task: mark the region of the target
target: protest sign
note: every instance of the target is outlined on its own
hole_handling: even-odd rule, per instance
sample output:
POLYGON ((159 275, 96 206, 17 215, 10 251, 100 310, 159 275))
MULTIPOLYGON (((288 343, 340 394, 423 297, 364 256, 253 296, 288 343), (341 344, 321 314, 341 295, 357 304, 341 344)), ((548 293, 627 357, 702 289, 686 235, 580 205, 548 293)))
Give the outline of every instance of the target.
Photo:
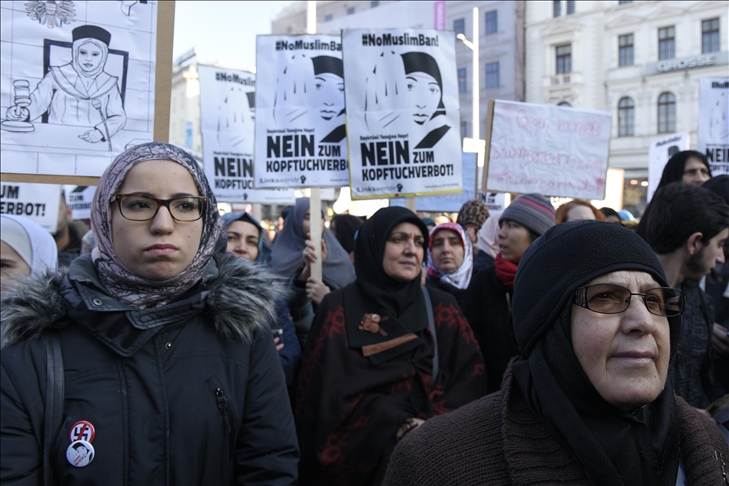
POLYGON ((546 195, 589 199, 602 199, 604 195, 608 163, 611 117, 610 113, 552 106, 497 100, 489 102, 489 117, 487 124, 486 168, 482 187, 484 191, 512 192, 521 194, 534 192, 546 195))
MULTIPOLYGON (((476 172, 477 153, 462 153, 462 170, 463 192, 459 194, 436 196, 419 196, 415 198, 416 211, 439 212, 458 212, 464 203, 474 198, 474 192, 476 172)), ((479 191, 478 198, 485 202, 490 210, 503 210, 505 206, 505 193, 484 193, 479 191)), ((405 207, 405 198, 393 198, 389 201, 391 206, 398 206, 405 207)), ((481 174, 482 168, 479 168, 479 177, 481 174)))
POLYGON ((72 211, 72 216, 75 220, 91 218, 91 210, 93 198, 96 190, 96 186, 66 186, 65 191, 66 204, 72 211))
POLYGON ((460 114, 455 59, 455 36, 454 32, 419 29, 355 29, 344 31, 342 38, 346 86, 345 90, 352 199, 456 193, 462 191, 460 114))
POLYGON ((698 150, 706 155, 713 175, 725 174, 729 173, 729 78, 700 78, 699 103, 698 150))
POLYGON ((689 149, 689 135, 688 131, 678 133, 670 134, 655 140, 651 144, 649 148, 648 186, 647 195, 647 201, 650 201, 654 194, 660 181, 665 165, 672 156, 677 153, 689 149))
MULTIPOLYGON (((155 120, 155 88, 158 80, 157 49, 162 47, 162 56, 171 59, 172 25, 164 26, 162 36, 171 42, 159 42, 157 21, 174 13, 174 3, 162 5, 158 2, 106 2, 84 1, 65 2, 62 6, 54 2, 31 1, 27 2, 2 2, 3 62, 0 84, 0 138, 2 146, 3 173, 30 174, 28 181, 51 175, 61 182, 62 177, 99 177, 117 154, 129 147, 152 140, 159 121, 169 126, 169 118, 155 120)), ((169 81, 165 92, 156 94, 169 105, 169 81)), ((168 64, 164 75, 168 80, 171 68, 168 64)))
POLYGON ((254 166, 253 162, 255 105, 255 75, 249 72, 199 65, 198 70, 200 86, 200 109, 204 167, 206 176, 218 201, 225 202, 242 202, 274 204, 288 204, 294 201, 293 189, 284 190, 254 189, 254 166))
POLYGON ((61 185, 46 184, 14 183, 1 182, 0 187, 0 214, 6 214, 24 217, 40 225, 51 233, 55 233, 57 225, 60 205, 61 185))
POLYGON ((260 188, 283 187, 340 187, 348 184, 344 98, 341 40, 339 36, 316 35, 286 36, 269 35, 257 37, 257 68, 255 154, 255 187, 260 188))

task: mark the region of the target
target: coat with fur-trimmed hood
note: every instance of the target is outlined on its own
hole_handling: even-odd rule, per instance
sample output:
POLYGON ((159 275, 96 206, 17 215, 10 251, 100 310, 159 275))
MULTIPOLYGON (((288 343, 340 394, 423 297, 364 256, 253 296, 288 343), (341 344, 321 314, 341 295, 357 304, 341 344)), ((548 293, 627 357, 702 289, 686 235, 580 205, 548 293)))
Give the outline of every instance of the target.
POLYGON ((199 285, 164 306, 138 310, 116 301, 104 292, 88 255, 75 260, 66 275, 60 273, 40 279, 21 279, 2 295, 2 376, 0 450, 0 483, 24 480, 23 484, 42 484, 46 360, 45 337, 56 332, 62 347, 65 379, 64 410, 59 435, 52 440, 51 464, 56 481, 61 484, 83 482, 91 484, 295 484, 297 472, 298 448, 284 378, 268 324, 275 319, 275 300, 284 296, 284 286, 269 272, 244 260, 221 254, 212 261, 199 285), (94 449, 94 457, 86 467, 73 467, 66 456, 78 421, 93 424, 93 432, 82 433, 94 449))

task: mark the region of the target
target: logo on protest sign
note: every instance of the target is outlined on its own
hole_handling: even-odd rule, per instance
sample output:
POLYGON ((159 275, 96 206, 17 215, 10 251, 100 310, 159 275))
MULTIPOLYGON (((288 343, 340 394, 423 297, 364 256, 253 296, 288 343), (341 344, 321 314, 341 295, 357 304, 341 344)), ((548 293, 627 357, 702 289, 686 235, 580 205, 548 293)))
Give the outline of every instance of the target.
POLYGON ((384 30, 357 29, 346 31, 343 36, 344 65, 346 74, 351 185, 353 198, 383 197, 401 195, 452 193, 462 191, 459 121, 460 115, 456 75, 454 37, 453 32, 407 29, 388 29, 384 30))
POLYGON ((35 222, 50 232, 55 233, 57 225, 61 194, 61 186, 52 184, 12 183, 0 183, 0 214, 9 214, 24 217, 35 222))
POLYGON ((201 125, 204 166, 206 175, 216 196, 217 200, 231 202, 247 201, 265 203, 289 203, 294 200, 293 191, 259 190, 254 188, 254 163, 253 159, 254 139, 254 122, 256 114, 255 97, 256 78, 254 74, 248 72, 231 70, 208 66, 198 66, 200 86, 201 116, 201 125))
POLYGON ((341 56, 341 43, 338 36, 304 35, 300 36, 257 36, 257 78, 259 82, 256 97, 257 104, 255 158, 255 187, 301 187, 305 184, 322 187, 340 187, 348 184, 343 67, 341 56))

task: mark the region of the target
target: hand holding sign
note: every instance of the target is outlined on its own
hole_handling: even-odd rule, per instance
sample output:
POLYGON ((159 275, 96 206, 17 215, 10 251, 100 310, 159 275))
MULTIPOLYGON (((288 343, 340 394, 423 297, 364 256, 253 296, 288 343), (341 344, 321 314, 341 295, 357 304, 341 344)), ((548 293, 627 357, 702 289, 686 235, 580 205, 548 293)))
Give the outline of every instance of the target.
POLYGON ((299 119, 307 121, 305 116, 308 112, 308 105, 307 96, 313 92, 314 86, 314 74, 311 60, 306 54, 294 54, 277 80, 276 93, 274 101, 274 117, 278 123, 289 125, 294 124, 299 119))

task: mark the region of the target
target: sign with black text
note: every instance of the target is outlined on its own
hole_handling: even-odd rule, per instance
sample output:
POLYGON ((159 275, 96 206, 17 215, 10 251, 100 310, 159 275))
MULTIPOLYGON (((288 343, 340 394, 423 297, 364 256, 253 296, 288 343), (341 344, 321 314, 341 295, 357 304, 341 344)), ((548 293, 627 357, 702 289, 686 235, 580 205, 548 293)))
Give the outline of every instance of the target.
POLYGON ((462 191, 460 115, 455 58, 455 36, 454 32, 420 29, 354 29, 343 31, 342 42, 347 85, 345 92, 350 163, 352 199, 457 193, 462 191))
POLYGON ((200 86, 201 122, 204 167, 206 176, 218 201, 223 202, 241 202, 275 204, 291 204, 295 199, 293 190, 266 190, 254 188, 254 164, 253 160, 255 107, 255 75, 249 72, 199 65, 198 70, 200 86))
POLYGON ((38 224, 51 233, 56 233, 61 194, 61 186, 56 184, 19 183, 3 182, 0 186, 0 214, 6 214, 24 217, 38 224))
POLYGON ((729 173, 729 78, 700 78, 699 106, 698 151, 705 154, 709 163, 713 176, 729 173))
POLYGON ((255 186, 259 188, 288 187, 339 187, 348 185, 344 91, 341 41, 340 36, 315 35, 281 36, 268 35, 257 37, 257 71, 258 87, 256 91, 255 186))

